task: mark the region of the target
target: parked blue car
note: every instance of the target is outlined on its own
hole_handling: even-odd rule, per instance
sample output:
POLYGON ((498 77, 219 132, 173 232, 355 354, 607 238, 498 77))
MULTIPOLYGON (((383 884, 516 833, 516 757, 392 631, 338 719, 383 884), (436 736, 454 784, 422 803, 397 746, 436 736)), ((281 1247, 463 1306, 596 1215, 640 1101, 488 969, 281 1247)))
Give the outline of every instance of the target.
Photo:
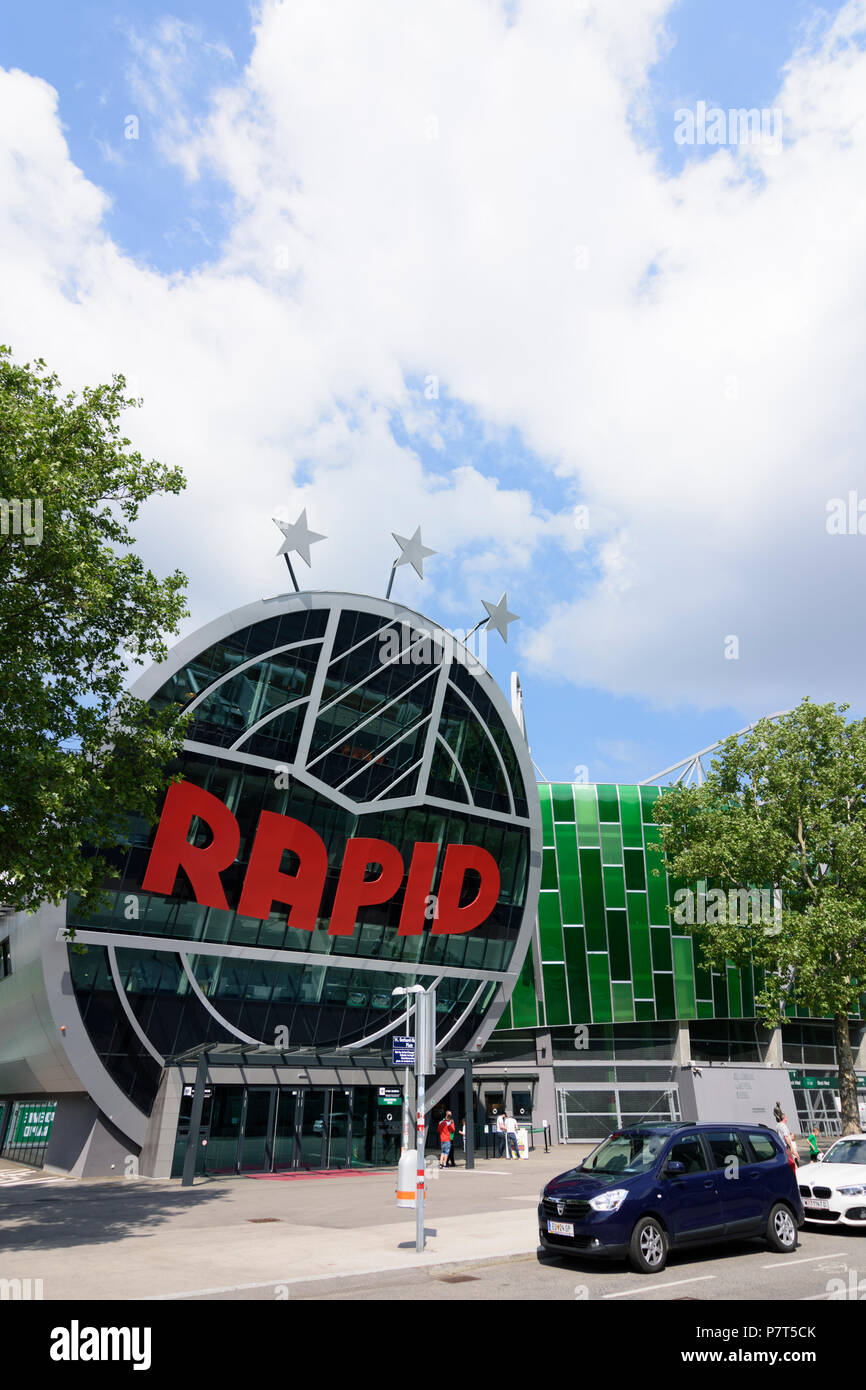
POLYGON ((588 1156, 581 1165, 553 1179, 543 1188, 538 1209, 539 1236, 544 1249, 574 1256, 627 1257, 635 1271, 655 1274, 663 1269, 670 1249, 752 1236, 762 1236, 772 1250, 785 1254, 797 1248, 797 1232, 805 1220, 795 1170, 777 1133, 763 1125, 687 1123, 642 1124, 615 1132, 588 1156))

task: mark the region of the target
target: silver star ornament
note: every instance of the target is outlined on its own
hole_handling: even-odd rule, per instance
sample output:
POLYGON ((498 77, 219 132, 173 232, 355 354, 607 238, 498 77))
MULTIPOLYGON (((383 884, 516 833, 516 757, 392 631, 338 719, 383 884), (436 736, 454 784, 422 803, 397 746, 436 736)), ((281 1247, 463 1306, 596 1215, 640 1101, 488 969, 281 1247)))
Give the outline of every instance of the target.
POLYGON ((497 605, 482 599, 483 605, 487 611, 488 618, 485 624, 485 630, 495 629, 507 644, 508 638, 507 630, 509 624, 519 620, 519 616, 509 612, 507 608, 507 596, 504 591, 497 605))
POLYGON ((283 534, 285 541, 276 555, 287 555, 295 551, 309 568, 311 567, 310 546, 327 538, 323 535, 312 531, 308 528, 306 507, 301 513, 297 521, 293 524, 284 522, 275 518, 275 522, 283 534))
POLYGON ((420 526, 411 538, 402 537, 396 533, 391 533, 401 548, 401 555, 394 563, 394 569, 407 563, 411 564, 418 576, 423 579, 423 560, 438 553, 422 544, 420 526))

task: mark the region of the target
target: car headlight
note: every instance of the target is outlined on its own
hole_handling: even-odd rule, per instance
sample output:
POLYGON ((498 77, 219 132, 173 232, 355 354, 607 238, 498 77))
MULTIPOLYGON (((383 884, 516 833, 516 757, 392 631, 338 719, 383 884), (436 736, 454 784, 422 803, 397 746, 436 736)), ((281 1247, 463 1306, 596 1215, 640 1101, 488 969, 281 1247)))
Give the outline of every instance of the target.
POLYGON ((628 1189, 615 1189, 598 1195, 590 1200, 589 1204, 595 1211, 617 1211, 628 1195, 628 1189))
POLYGON ((836 1191, 843 1195, 861 1195, 866 1194, 866 1187, 860 1183, 855 1185, 841 1187, 836 1191))

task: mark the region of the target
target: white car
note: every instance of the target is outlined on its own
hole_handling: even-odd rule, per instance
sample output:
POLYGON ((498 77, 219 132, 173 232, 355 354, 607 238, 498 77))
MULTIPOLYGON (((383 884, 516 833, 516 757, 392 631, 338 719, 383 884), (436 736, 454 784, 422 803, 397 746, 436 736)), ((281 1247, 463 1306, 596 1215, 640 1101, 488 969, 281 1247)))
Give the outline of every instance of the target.
POLYGON ((806 1221, 824 1224, 839 1224, 866 1228, 866 1134, 840 1137, 819 1160, 799 1169, 796 1176, 803 1203, 806 1221))

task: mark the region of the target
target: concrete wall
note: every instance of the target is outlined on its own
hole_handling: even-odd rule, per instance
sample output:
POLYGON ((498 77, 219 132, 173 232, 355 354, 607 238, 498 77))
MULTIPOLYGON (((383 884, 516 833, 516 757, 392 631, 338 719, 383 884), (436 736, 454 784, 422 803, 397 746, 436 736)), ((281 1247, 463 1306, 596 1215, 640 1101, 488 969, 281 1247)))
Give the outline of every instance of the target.
POLYGON ((129 1161, 137 1158, 137 1151, 131 1147, 124 1135, 103 1116, 88 1095, 62 1095, 58 1098, 54 1124, 45 1154, 44 1167, 46 1171, 66 1174, 73 1177, 129 1176, 134 1174, 135 1166, 129 1161))

